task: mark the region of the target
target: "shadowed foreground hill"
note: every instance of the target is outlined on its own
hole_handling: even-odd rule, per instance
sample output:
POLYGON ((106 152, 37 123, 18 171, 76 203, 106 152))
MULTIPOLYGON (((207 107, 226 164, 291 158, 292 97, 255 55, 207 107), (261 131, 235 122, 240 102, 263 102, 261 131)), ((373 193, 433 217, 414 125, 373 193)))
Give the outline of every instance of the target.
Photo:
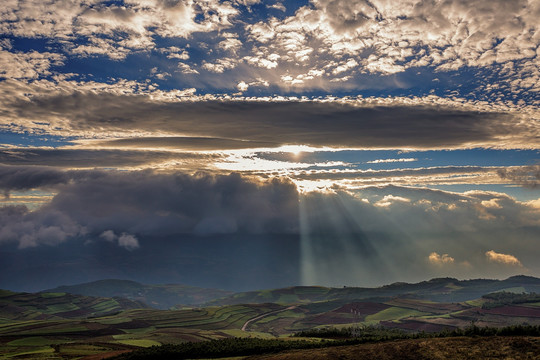
POLYGON ((509 358, 536 358, 540 353, 540 327, 530 326, 516 326, 501 328, 480 328, 472 326, 465 329, 449 332, 443 332, 429 335, 425 333, 407 334, 403 332, 385 330, 381 328, 365 328, 354 336, 331 339, 327 338, 317 342, 314 338, 279 339, 258 339, 254 338, 214 340, 201 343, 187 343, 179 345, 165 345, 143 349, 121 355, 116 359, 123 360, 197 359, 226 358, 236 356, 266 356, 270 358, 282 356, 286 359, 309 359, 313 353, 320 359, 372 359, 429 359, 482 358, 481 354, 490 358, 514 356, 509 358), (365 344, 382 344, 374 349, 365 344))
POLYGON ((536 337, 460 337, 458 338, 445 338, 401 340, 371 344, 365 344, 318 349, 294 350, 281 353, 248 357, 251 360, 285 360, 308 359, 312 360, 333 359, 348 360, 367 359, 390 360, 400 359, 423 360, 442 360, 451 359, 455 360, 476 359, 540 359, 540 338, 536 337))

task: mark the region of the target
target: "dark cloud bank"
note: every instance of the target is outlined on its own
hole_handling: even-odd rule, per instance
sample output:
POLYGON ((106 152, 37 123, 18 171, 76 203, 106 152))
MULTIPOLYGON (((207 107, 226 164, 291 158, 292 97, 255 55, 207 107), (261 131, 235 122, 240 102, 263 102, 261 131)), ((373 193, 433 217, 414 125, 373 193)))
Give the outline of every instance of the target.
POLYGON ((292 183, 276 179, 262 183, 234 175, 224 176, 172 174, 160 174, 145 172, 62 171, 44 167, 0 167, 2 171, 0 185, 3 191, 23 190, 42 186, 58 191, 52 202, 32 213, 23 206, 9 206, 0 208, 0 250, 1 266, 0 288, 20 288, 33 290, 60 283, 68 283, 106 277, 130 278, 152 282, 179 282, 197 285, 245 289, 268 284, 291 285, 299 282, 296 264, 298 260, 297 238, 298 195, 292 183))
POLYGON ((77 168, 111 167, 116 168, 135 166, 137 167, 146 165, 150 163, 159 163, 174 160, 178 167, 183 166, 190 168, 196 164, 200 167, 201 163, 211 161, 217 159, 217 155, 194 153, 184 153, 155 150, 142 150, 102 149, 98 150, 92 149, 77 149, 25 148, 16 148, 18 149, 0 150, 0 163, 15 165, 45 165, 62 167, 77 168))
POLYGON ((52 167, 0 167, 0 187, 4 192, 36 188, 47 188, 57 192, 51 202, 32 212, 23 206, 6 206, 0 209, 0 288, 37 290, 62 284, 114 277, 157 283, 172 282, 240 290, 301 284, 344 285, 376 285, 389 282, 419 280, 434 276, 495 277, 526 272, 539 275, 537 237, 540 228, 538 207, 518 202, 502 193, 471 192, 461 195, 447 192, 391 186, 366 188, 355 193, 340 192, 333 194, 315 193, 300 195, 291 181, 276 179, 263 181, 234 174, 224 175, 161 173, 146 171, 61 171, 52 167), (522 265, 491 263, 484 253, 490 250, 517 257, 522 265), (432 253, 447 254, 455 260, 451 263, 435 264, 428 262, 428 256, 432 253))
MULTIPOLYGON (((11 220, 3 226, 4 231, 18 223, 25 223, 27 218, 56 212, 68 215, 72 221, 80 226, 80 233, 99 234, 108 230, 146 235, 164 235, 189 234, 205 235, 235 233, 284 233, 296 231, 296 223, 298 196, 292 183, 276 179, 262 183, 243 178, 236 174, 224 176, 173 174, 158 174, 147 171, 131 172, 95 171, 63 171, 40 167, 35 168, 27 167, 3 176, 4 181, 0 183, 4 191, 33 188, 46 185, 59 192, 51 202, 35 212, 27 212, 19 207, 3 209, 12 216, 20 215, 20 221, 11 220)), ((50 218, 46 225, 63 228, 64 222, 50 218)), ((9 238, 3 235, 0 241, 17 241, 18 237, 9 238)), ((22 247, 40 244, 37 239, 35 244, 21 244, 22 247)), ((16 167, 6 167, 7 172, 16 167)))
POLYGON ((152 133, 158 131, 197 137, 190 140, 180 137, 157 139, 153 137, 104 143, 110 146, 133 146, 158 145, 166 147, 176 146, 188 149, 214 149, 219 146, 229 148, 246 148, 246 141, 251 141, 253 146, 278 146, 284 144, 368 148, 449 148, 465 146, 499 146, 502 140, 510 147, 537 144, 538 129, 532 124, 520 121, 515 114, 480 110, 441 104, 404 103, 396 101, 385 104, 373 104, 351 101, 265 101, 207 100, 167 102, 154 100, 146 96, 122 96, 111 94, 74 93, 50 96, 36 94, 29 102, 27 98, 10 102, 11 111, 16 111, 18 120, 28 119, 29 125, 36 117, 53 124, 60 119, 75 133, 93 133, 100 137, 103 131, 130 131, 137 130, 152 133))

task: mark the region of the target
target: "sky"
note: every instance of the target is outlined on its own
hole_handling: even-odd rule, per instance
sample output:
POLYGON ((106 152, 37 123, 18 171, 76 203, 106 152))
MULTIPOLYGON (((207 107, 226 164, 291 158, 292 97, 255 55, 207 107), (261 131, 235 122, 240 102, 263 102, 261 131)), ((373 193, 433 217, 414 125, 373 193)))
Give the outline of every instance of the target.
POLYGON ((0 14, 0 288, 31 291, 106 278, 130 279, 150 283, 177 283, 234 290, 261 289, 295 285, 378 286, 398 281, 413 282, 437 277, 476 278, 505 278, 519 273, 540 277, 540 2, 536 0, 310 0, 108 0, 4 0, 0 14))

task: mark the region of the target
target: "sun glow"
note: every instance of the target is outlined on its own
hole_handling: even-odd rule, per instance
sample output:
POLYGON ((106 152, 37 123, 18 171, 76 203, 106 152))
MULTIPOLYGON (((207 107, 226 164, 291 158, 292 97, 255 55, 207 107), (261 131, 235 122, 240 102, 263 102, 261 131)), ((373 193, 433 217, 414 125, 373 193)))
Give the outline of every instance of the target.
POLYGON ((290 174, 296 170, 314 167, 333 167, 347 165, 341 161, 311 162, 302 162, 300 155, 303 152, 311 152, 320 151, 320 149, 297 145, 291 145, 268 149, 253 149, 233 150, 219 153, 224 156, 223 160, 217 161, 214 165, 217 169, 230 171, 275 172, 281 172, 285 175, 290 174), (264 154, 272 154, 281 153, 292 155, 288 159, 285 155, 285 160, 281 160, 269 158, 264 158, 264 154))

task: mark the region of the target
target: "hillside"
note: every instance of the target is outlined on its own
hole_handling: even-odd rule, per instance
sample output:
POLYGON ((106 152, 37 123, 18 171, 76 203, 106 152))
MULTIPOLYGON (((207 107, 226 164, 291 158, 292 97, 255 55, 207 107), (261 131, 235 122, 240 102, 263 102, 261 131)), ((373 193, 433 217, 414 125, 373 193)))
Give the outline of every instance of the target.
POLYGON ((53 289, 45 290, 48 292, 63 292, 90 296, 107 297, 121 297, 132 300, 143 302, 149 306, 159 309, 167 309, 182 305, 195 306, 208 302, 215 299, 231 295, 233 293, 223 290, 203 288, 174 284, 156 285, 148 285, 129 280, 107 279, 87 283, 65 286, 61 286, 53 289))
POLYGON ((103 316, 117 313, 126 310, 148 307, 143 303, 122 298, 108 298, 77 295, 61 292, 49 293, 20 293, 3 290, 0 290, 0 323, 15 321, 40 320, 52 320, 78 318, 87 318, 103 316))
POLYGON ((540 353, 540 342, 538 338, 507 337, 495 337, 477 338, 464 337, 460 338, 445 338, 404 340, 346 346, 331 347, 320 349, 314 349, 292 350, 275 354, 252 356, 245 359, 252 360, 290 360, 309 359, 313 360, 328 359, 354 360, 359 358, 366 359, 391 360, 398 359, 452 359, 456 360, 477 359, 494 359, 498 358, 513 359, 535 359, 540 353))
POLYGON ((485 294, 499 291, 522 292, 535 292, 540 293, 540 279, 527 276, 515 276, 504 280, 488 280, 484 279, 466 280, 459 280, 452 278, 438 278, 413 284, 405 283, 396 283, 376 288, 364 288, 354 287, 332 288, 313 286, 299 286, 280 289, 255 291, 238 293, 219 299, 211 301, 205 305, 227 305, 247 303, 264 303, 269 302, 285 304, 290 303, 307 303, 323 301, 342 300, 383 299, 399 296, 439 302, 462 302, 479 298, 485 294))

